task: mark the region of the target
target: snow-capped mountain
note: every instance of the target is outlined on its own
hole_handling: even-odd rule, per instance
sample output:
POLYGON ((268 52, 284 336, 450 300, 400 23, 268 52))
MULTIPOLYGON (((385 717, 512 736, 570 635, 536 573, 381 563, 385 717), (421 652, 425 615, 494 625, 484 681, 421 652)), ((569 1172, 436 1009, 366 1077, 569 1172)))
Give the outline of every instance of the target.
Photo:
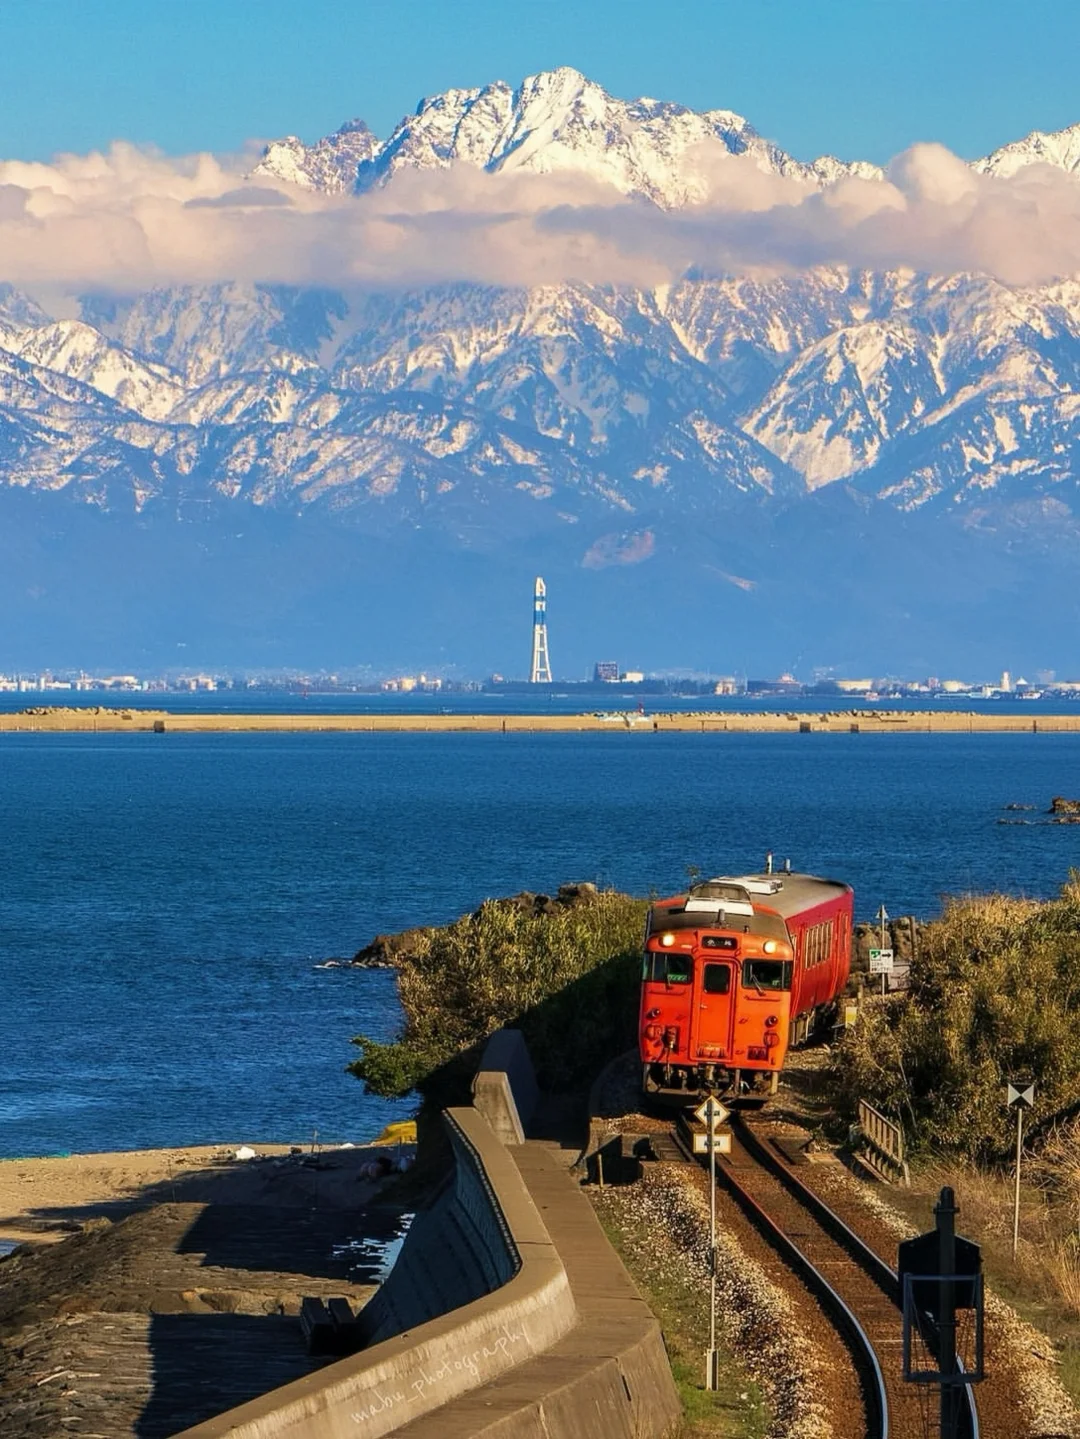
POLYGON ((368 164, 380 148, 380 143, 361 119, 345 122, 336 132, 311 145, 305 145, 298 137, 288 136, 267 146, 259 163, 252 171, 253 176, 271 176, 305 188, 332 193, 348 192, 354 188, 359 167, 368 164))
MULTIPOLYGON (((1073 456, 1080 438, 1080 279, 1020 290, 976 275, 932 276, 824 267, 724 279, 694 275, 649 289, 564 283, 525 289, 462 283, 360 293, 231 282, 81 298, 78 318, 55 316, 8 285, 0 285, 0 479, 9 491, 63 493, 111 516, 315 515, 372 535, 422 533, 473 553, 507 541, 551 544, 577 568, 650 574, 663 556, 685 559, 713 584, 754 595, 783 522, 829 553, 831 525, 892 526, 907 516, 956 516, 967 532, 1025 534, 1038 543, 1071 544, 1080 501, 1073 456), (728 537, 754 529, 758 548, 736 562, 728 537)), ((269 145, 251 176, 338 196, 392 188, 402 174, 463 165, 524 178, 561 175, 670 212, 705 200, 717 164, 737 162, 816 191, 844 179, 878 180, 882 172, 859 161, 796 161, 731 111, 698 112, 655 99, 618 100, 572 69, 427 98, 382 141, 357 120, 311 145, 290 136, 269 145)), ((1034 134, 975 163, 977 173, 1005 178, 1028 164, 1052 165, 1080 183, 1080 125, 1054 135, 1034 134)))
POLYGON ((1032 131, 1025 139, 1009 143, 976 162, 973 168, 982 173, 1005 179, 1032 164, 1046 164, 1073 174, 1080 169, 1080 124, 1075 124, 1057 132, 1032 131))
POLYGON ((349 175, 356 192, 384 185, 404 169, 440 169, 461 162, 494 173, 576 175, 670 208, 705 199, 710 168, 722 155, 746 155, 763 171, 819 185, 847 176, 880 179, 881 169, 864 162, 845 163, 828 156, 803 164, 760 136, 746 119, 728 110, 696 112, 678 104, 646 98, 628 102, 614 98, 571 67, 527 77, 516 90, 502 81, 481 88, 449 91, 426 99, 380 144, 365 130, 360 138, 350 125, 308 147, 292 136, 268 146, 254 173, 329 191, 344 190, 349 175))

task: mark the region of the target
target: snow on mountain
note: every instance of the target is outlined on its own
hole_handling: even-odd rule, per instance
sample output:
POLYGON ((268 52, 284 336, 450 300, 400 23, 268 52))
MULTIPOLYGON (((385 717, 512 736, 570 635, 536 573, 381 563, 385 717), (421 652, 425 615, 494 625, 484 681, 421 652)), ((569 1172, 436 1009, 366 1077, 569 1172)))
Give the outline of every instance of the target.
MULTIPOLYGON (((290 510, 316 505, 375 524, 425 526, 455 534, 572 527, 605 514, 613 533, 651 525, 654 516, 711 518, 733 504, 791 506, 840 481, 888 509, 1080 501, 1072 468, 1080 403, 1080 280, 1021 290, 966 274, 947 278, 831 267, 727 279, 690 276, 652 290, 565 284, 518 290, 463 283, 366 293, 231 283, 82 297, 79 320, 51 318, 34 300, 0 284, 0 439, 8 484, 70 491, 103 507, 177 506, 228 499, 290 510)), ((331 193, 389 185, 404 171, 466 164, 502 174, 577 176, 670 209, 704 198, 712 169, 732 157, 812 186, 881 172, 859 162, 795 161, 730 110, 698 112, 664 100, 618 100, 574 70, 565 69, 428 98, 381 143, 358 120, 309 146, 290 136, 269 146, 253 174, 331 193)), ((1039 160, 1080 174, 1080 126, 1008 145, 975 166, 998 176, 1039 160)))
POLYGON ((67 320, 40 326, 24 332, 8 347, 33 364, 83 381, 122 406, 150 419, 164 419, 185 395, 185 389, 178 379, 164 366, 142 362, 129 351, 105 338, 91 326, 80 322, 67 320))
POLYGON ((1027 166, 1034 164, 1048 164, 1072 174, 1080 173, 1080 123, 1056 132, 1033 131, 1024 139, 1006 144, 987 156, 974 162, 973 168, 981 173, 1007 179, 1027 166))
POLYGON ((745 118, 725 109, 697 112, 679 104, 646 98, 621 101, 569 66, 527 77, 516 90, 503 81, 472 89, 454 89, 422 100, 414 114, 404 117, 385 142, 379 142, 359 120, 309 146, 292 135, 268 145, 252 173, 331 193, 384 185, 405 169, 439 169, 460 162, 495 173, 576 174, 668 208, 702 201, 708 195, 711 170, 723 155, 748 156, 762 171, 822 186, 845 176, 880 178, 881 170, 864 162, 842 162, 828 155, 807 163, 797 161, 758 134, 745 118))
POLYGON ((379 147, 379 142, 362 120, 354 119, 312 145, 307 145, 295 136, 288 136, 268 144, 259 163, 252 171, 252 176, 275 178, 306 188, 331 193, 347 193, 354 188, 360 166, 370 161, 379 147))
POLYGON ((784 374, 749 419, 746 429, 805 478, 811 489, 851 476, 875 463, 887 441, 940 401, 940 384, 928 340, 913 327, 896 321, 874 321, 837 331, 808 348, 784 374))
POLYGON ((82 319, 128 350, 171 369, 190 387, 240 370, 276 368, 298 372, 313 366, 347 308, 341 295, 329 291, 219 283, 211 286, 159 289, 123 298, 95 295, 82 298, 82 319))
POLYGON ((431 169, 463 162, 495 173, 576 174, 669 208, 701 201, 708 195, 710 169, 722 155, 746 155, 763 171, 821 184, 849 174, 880 177, 880 171, 864 163, 846 164, 827 156, 808 165, 796 161, 758 134, 743 117, 726 110, 697 112, 675 103, 643 98, 627 102, 615 98, 570 67, 527 77, 515 91, 503 81, 472 90, 452 90, 422 101, 415 114, 402 120, 385 143, 360 167, 358 190, 386 183, 404 168, 431 169))

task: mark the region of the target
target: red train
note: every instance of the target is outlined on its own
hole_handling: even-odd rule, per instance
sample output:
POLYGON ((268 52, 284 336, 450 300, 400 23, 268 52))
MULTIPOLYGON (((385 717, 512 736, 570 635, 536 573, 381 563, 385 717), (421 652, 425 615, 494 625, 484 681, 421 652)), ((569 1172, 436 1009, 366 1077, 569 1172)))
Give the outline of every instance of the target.
POLYGON ((647 920, 639 1031, 644 1091, 655 1097, 686 1100, 708 1091, 742 1093, 749 1087, 774 1091, 789 1047, 803 1042, 824 1020, 831 1018, 849 977, 854 891, 844 883, 788 871, 773 873, 769 862, 764 873, 713 879, 690 886, 689 893, 653 903, 647 920))

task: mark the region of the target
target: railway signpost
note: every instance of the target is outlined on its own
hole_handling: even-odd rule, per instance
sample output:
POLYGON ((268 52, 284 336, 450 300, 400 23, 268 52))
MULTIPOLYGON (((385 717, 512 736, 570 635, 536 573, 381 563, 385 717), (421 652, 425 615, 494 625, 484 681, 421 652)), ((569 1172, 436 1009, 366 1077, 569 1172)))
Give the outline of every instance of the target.
POLYGON ((940 1387, 940 1439, 961 1439, 962 1387, 983 1380, 983 1294, 981 1252, 979 1246, 956 1235, 954 1222, 959 1211, 952 1187, 943 1187, 934 1210, 936 1229, 898 1245, 898 1275, 902 1284, 903 1306, 902 1354, 904 1379, 915 1383, 936 1384, 940 1387), (958 1312, 972 1311, 974 1319, 974 1353, 968 1352, 968 1365, 962 1363, 958 1353, 958 1312), (914 1358, 916 1334, 934 1362, 933 1367, 920 1367, 914 1358))
POLYGON ((694 1117, 712 1134, 730 1118, 730 1112, 714 1095, 708 1095, 704 1101, 694 1110, 694 1117))
POLYGON ((1015 1109, 1017 1121, 1012 1252, 1014 1262, 1017 1254, 1020 1210, 1020 1192, 1022 1153, 1023 1117, 1025 1110, 1034 1106, 1035 1084, 1018 1080, 1007 1084, 1007 1106, 1015 1109))
MULTIPOLYGON (((706 1142, 709 1159, 710 1189, 710 1342, 706 1357, 706 1390, 716 1391, 719 1387, 719 1367, 716 1343, 717 1284, 716 1235, 716 1152, 731 1152, 731 1136, 718 1134, 718 1130, 730 1116, 730 1112, 715 1096, 710 1093, 694 1111, 694 1116, 706 1131, 702 1137, 706 1142)), ((697 1136, 695 1136, 695 1152, 697 1152, 697 1136)))

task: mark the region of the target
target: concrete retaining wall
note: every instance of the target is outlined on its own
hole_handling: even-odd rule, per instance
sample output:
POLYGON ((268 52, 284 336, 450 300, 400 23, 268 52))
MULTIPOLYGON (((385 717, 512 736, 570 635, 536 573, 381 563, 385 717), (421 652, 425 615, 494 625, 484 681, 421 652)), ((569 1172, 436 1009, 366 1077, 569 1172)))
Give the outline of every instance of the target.
POLYGON ((472 1091, 474 1105, 485 1117, 498 1138, 505 1144, 520 1145, 524 1143, 527 1128, 536 1109, 539 1093, 531 1059, 521 1030, 501 1029, 491 1035, 485 1047, 478 1072, 474 1077, 472 1091))
POLYGON ((521 1267, 521 1256, 487 1171, 487 1161, 458 1119, 448 1125, 455 1161, 454 1178, 433 1206, 417 1215, 390 1275, 366 1306, 360 1317, 367 1347, 410 1330, 507 1285, 521 1267))
MULTIPOLYGON (((455 1157, 455 1175, 433 1208, 413 1225, 390 1277, 362 1312, 371 1347, 184 1432, 180 1439, 372 1439, 401 1430, 401 1439, 661 1439, 675 1430, 681 1413, 659 1327, 605 1237, 590 1202, 567 1172, 565 1155, 535 1141, 506 1148, 481 1114, 472 1108, 445 1113, 455 1157)), ((492 1088, 513 1140, 520 1125, 513 1087, 504 1071, 505 1085, 492 1088)))
POLYGON ((372 1330, 377 1337, 417 1316, 417 1327, 380 1340, 367 1349, 184 1432, 185 1439, 377 1439, 549 1348, 578 1321, 567 1274, 516 1166, 485 1120, 471 1108, 446 1112, 457 1161, 456 1181, 441 1202, 442 1221, 408 1237, 397 1265, 406 1265, 398 1283, 387 1282, 388 1298, 373 1297, 372 1330), (423 1280, 428 1266, 441 1263, 436 1254, 447 1225, 453 1225, 455 1258, 440 1270, 444 1287, 457 1272, 465 1288, 453 1311, 427 1319, 433 1305, 423 1280), (477 1285, 508 1272, 510 1277, 492 1292, 476 1297, 477 1285))

